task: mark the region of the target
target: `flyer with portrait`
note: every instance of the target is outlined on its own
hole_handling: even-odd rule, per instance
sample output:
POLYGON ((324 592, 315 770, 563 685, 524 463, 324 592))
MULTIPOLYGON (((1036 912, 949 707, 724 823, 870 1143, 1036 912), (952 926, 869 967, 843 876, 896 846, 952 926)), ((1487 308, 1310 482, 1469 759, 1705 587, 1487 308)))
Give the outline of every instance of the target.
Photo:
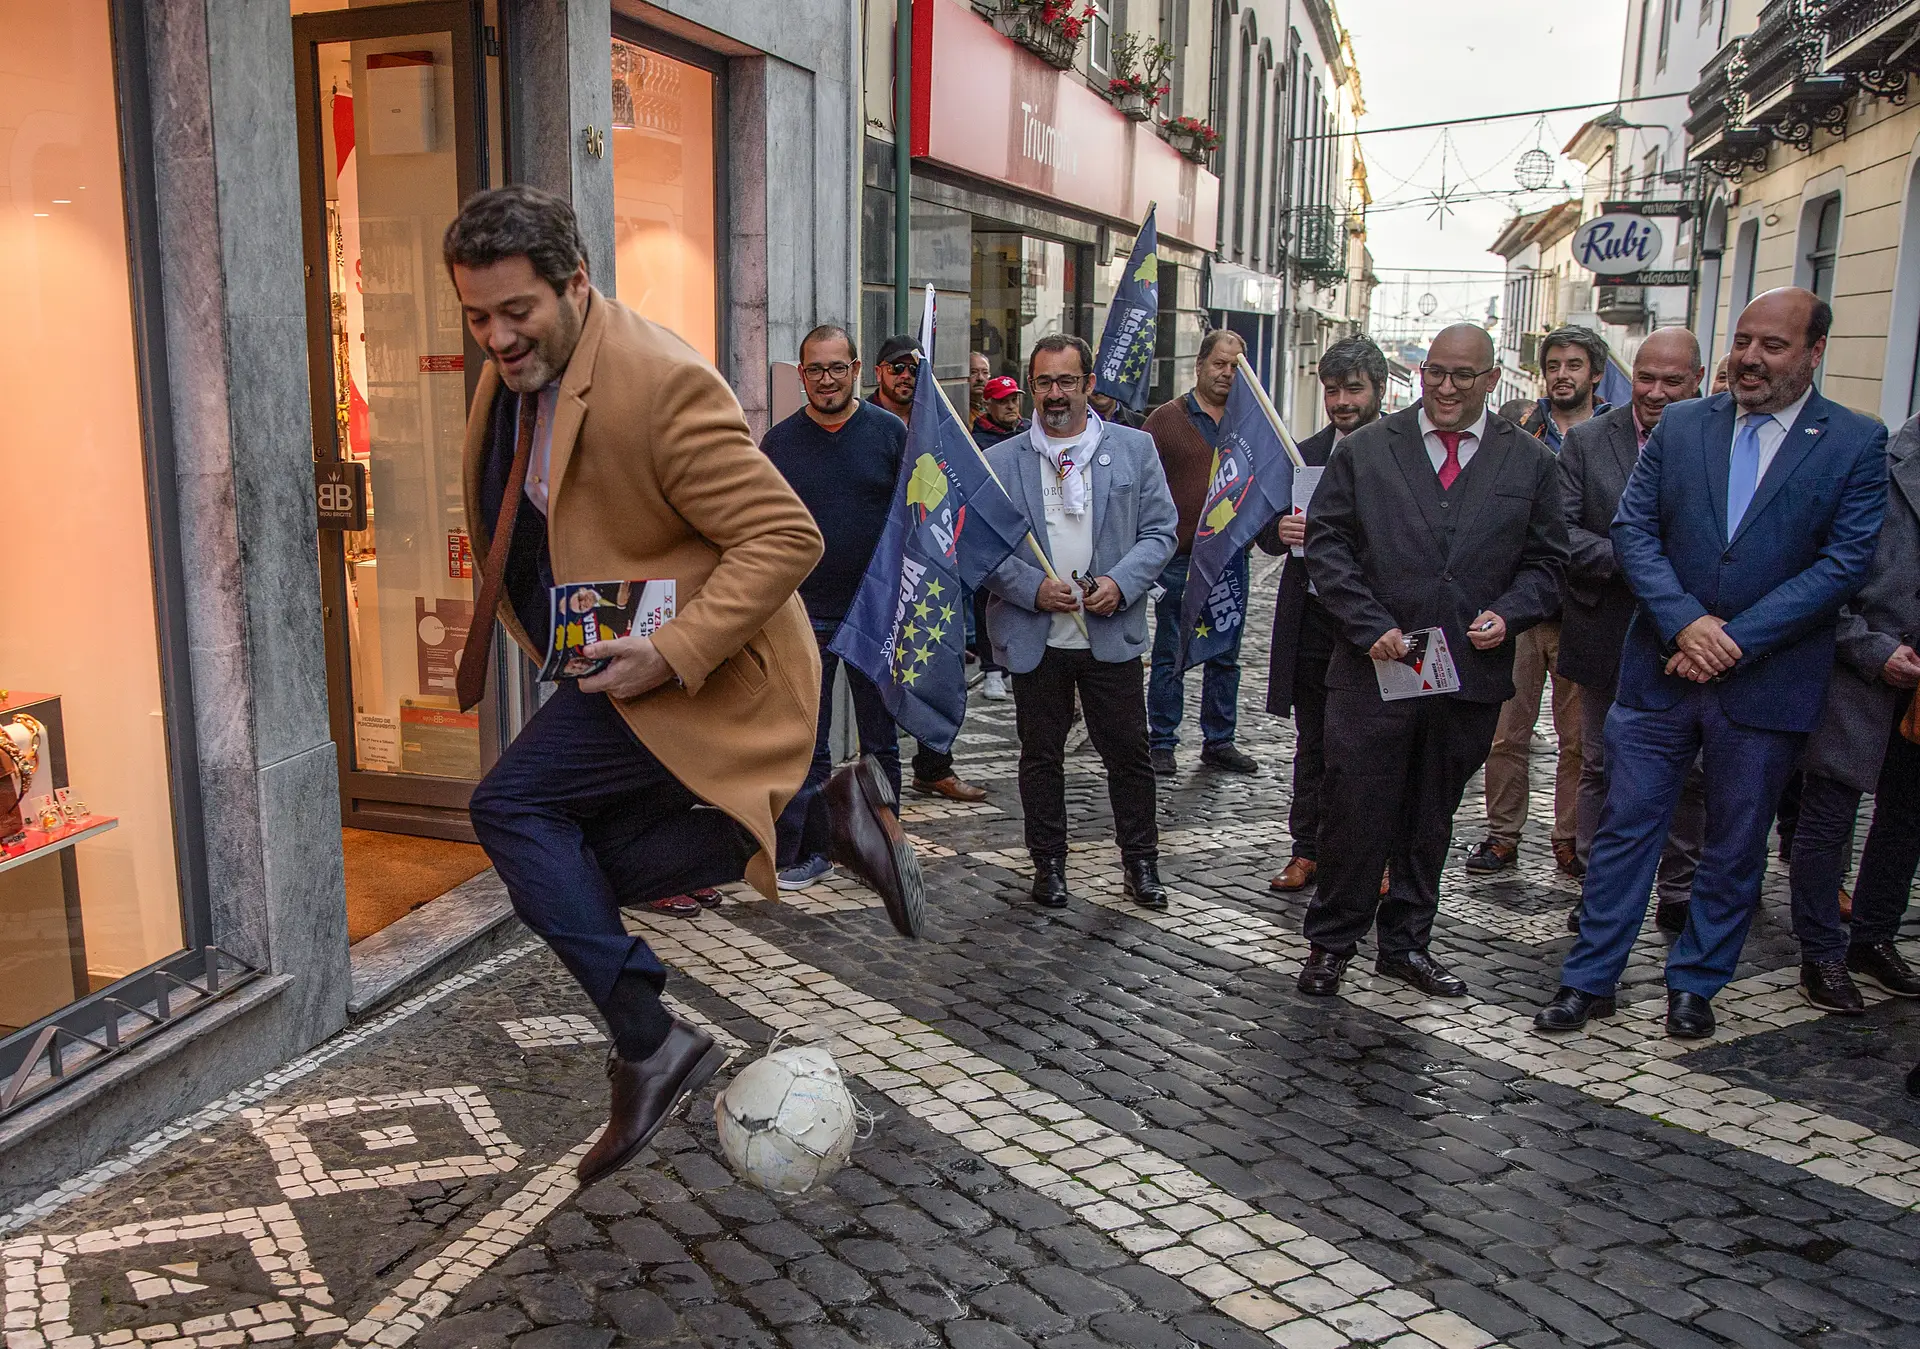
POLYGON ((1456 692, 1461 687, 1458 671, 1453 662, 1443 628, 1433 627, 1404 634, 1409 649, 1404 657, 1392 661, 1374 660, 1379 692, 1385 702, 1456 692))
POLYGON ((558 584, 550 589, 550 648, 538 677, 542 681, 584 678, 600 672, 609 662, 584 656, 585 646, 630 635, 649 636, 675 615, 676 581, 670 579, 558 584))

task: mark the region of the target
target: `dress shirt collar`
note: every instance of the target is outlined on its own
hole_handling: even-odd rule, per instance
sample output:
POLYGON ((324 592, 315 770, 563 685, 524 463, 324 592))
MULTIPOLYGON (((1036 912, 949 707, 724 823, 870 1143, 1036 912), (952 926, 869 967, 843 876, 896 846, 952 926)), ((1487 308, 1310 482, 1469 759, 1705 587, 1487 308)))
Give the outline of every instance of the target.
MULTIPOLYGON (((1797 400, 1786 408, 1771 414, 1763 414, 1771 416, 1782 434, 1791 429, 1798 419, 1811 397, 1813 390, 1810 383, 1797 400)), ((1736 402, 1737 421, 1753 415, 1738 407, 1736 402)), ((1766 433, 1767 429, 1764 425, 1760 427, 1762 435, 1766 433)))
MULTIPOLYGON (((1463 437, 1470 437, 1476 447, 1484 437, 1488 421, 1488 412, 1484 407, 1478 419, 1468 427, 1462 428, 1463 437)), ((1428 435, 1437 434, 1437 430, 1422 405, 1418 411, 1418 423, 1423 439, 1428 435)), ((1463 443, 1462 450, 1467 449, 1463 443)))

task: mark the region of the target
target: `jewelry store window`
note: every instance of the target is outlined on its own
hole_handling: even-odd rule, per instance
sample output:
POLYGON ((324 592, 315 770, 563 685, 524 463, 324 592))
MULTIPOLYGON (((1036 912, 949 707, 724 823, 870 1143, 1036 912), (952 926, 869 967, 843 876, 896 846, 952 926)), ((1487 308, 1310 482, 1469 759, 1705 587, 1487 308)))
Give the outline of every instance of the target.
POLYGON ((619 300, 640 314, 670 329, 717 366, 721 365, 720 278, 723 261, 718 206, 722 175, 720 114, 724 93, 721 60, 712 54, 617 19, 611 54, 615 251, 613 285, 619 300))
POLYGON ((162 673, 182 644, 163 631, 177 609, 165 587, 179 573, 170 538, 155 535, 155 494, 166 481, 148 447, 156 393, 142 381, 143 292, 129 261, 150 234, 151 211, 134 207, 147 173, 128 155, 130 181, 123 181, 123 95, 115 80, 140 32, 135 0, 41 0, 11 7, 0 55, 0 487, 13 588, 0 607, 0 1113, 27 1102, 203 1001, 208 973, 220 985, 218 957, 193 945, 185 899, 201 889, 177 846, 184 811, 177 736, 191 736, 178 685, 162 673))

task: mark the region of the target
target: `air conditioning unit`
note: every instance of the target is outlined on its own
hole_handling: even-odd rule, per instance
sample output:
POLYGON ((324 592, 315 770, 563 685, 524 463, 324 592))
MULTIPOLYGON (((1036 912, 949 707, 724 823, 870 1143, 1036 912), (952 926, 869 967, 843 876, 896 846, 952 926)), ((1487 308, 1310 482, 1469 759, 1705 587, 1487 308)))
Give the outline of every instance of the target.
POLYGON ((1638 285, 1601 285, 1595 287, 1595 311, 1602 322, 1623 326, 1632 326, 1643 322, 1646 316, 1646 287, 1638 285))

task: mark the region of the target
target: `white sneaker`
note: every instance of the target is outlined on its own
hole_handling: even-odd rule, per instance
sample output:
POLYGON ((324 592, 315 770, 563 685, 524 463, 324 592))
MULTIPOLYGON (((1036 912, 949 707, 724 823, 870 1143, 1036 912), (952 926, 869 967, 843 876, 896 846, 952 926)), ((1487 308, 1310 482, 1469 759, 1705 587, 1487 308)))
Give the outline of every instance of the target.
POLYGON ((999 671, 988 671, 984 677, 982 687, 983 696, 989 701, 1005 701, 1008 697, 1008 688, 1005 674, 999 671))

